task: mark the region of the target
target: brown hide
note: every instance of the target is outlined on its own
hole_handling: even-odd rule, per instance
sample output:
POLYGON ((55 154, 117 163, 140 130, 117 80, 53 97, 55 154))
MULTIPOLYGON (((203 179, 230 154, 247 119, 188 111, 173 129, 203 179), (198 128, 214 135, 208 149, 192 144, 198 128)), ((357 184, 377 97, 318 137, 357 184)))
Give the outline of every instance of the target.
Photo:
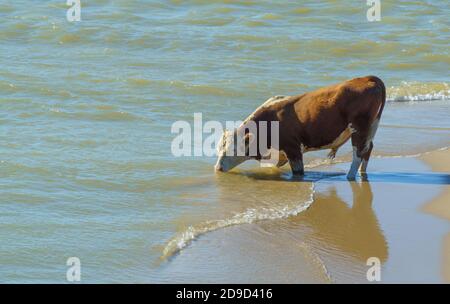
POLYGON ((280 150, 284 151, 290 160, 302 158, 302 152, 321 149, 330 149, 335 150, 352 136, 352 143, 362 155, 365 146, 370 128, 375 121, 380 118, 385 101, 385 87, 382 81, 373 75, 365 77, 352 79, 339 84, 323 88, 304 94, 285 98, 258 109, 250 118, 257 123, 261 121, 279 121, 280 127, 280 150), (354 133, 347 131, 350 123, 354 133), (334 141, 339 138, 338 146, 334 141))

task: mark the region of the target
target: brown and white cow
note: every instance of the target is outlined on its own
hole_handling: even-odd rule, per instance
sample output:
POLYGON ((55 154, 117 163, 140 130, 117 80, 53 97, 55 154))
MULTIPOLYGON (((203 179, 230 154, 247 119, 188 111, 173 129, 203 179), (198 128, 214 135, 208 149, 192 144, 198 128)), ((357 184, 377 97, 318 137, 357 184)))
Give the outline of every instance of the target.
MULTIPOLYGON (((353 160, 347 178, 354 179, 359 168, 361 173, 365 173, 373 146, 373 139, 376 132, 386 99, 385 87, 382 81, 373 75, 349 80, 339 84, 319 89, 315 91, 295 96, 278 96, 270 98, 253 113, 236 129, 232 131, 225 131, 218 145, 218 160, 214 169, 224 172, 228 171, 245 161, 251 159, 261 160, 265 156, 258 150, 255 156, 237 156, 236 151, 241 148, 248 151, 249 145, 259 138, 247 130, 242 130, 250 120, 257 124, 262 121, 270 123, 275 121, 279 122, 279 145, 280 157, 277 167, 289 162, 294 175, 304 175, 303 153, 316 150, 331 149, 329 157, 334 159, 337 149, 351 138, 353 149, 353 160), (245 132, 245 140, 241 142, 244 147, 239 147, 239 140, 230 140, 230 136, 235 137, 240 132, 245 132)), ((271 139, 267 138, 268 148, 271 144, 271 139)))

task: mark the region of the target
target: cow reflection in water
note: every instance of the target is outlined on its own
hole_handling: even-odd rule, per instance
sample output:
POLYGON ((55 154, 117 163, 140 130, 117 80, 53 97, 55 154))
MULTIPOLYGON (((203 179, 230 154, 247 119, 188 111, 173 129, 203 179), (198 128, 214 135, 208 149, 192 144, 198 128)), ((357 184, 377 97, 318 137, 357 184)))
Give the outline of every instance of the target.
POLYGON ((314 202, 308 210, 296 217, 289 219, 293 224, 301 226, 308 225, 313 229, 312 233, 312 237, 316 239, 322 240, 327 244, 337 250, 342 251, 364 262, 370 257, 378 257, 382 263, 388 259, 388 246, 372 206, 373 198, 373 193, 369 182, 363 182, 359 184, 355 182, 349 182, 331 186, 324 192, 316 192, 314 196, 314 202), (336 186, 341 187, 350 184, 353 197, 351 205, 347 204, 337 193, 336 186))
POLYGON ((348 256, 360 260, 364 265, 369 257, 377 257, 383 263, 388 259, 388 246, 372 206, 374 195, 369 182, 348 182, 341 173, 335 173, 309 172, 302 181, 287 181, 276 174, 264 174, 252 172, 239 172, 235 174, 223 175, 218 180, 221 196, 220 201, 224 209, 231 207, 236 210, 256 209, 260 208, 266 210, 272 206, 278 207, 285 206, 294 210, 294 206, 307 199, 306 193, 310 190, 311 182, 315 183, 314 201, 307 210, 278 220, 254 221, 262 228, 271 234, 281 238, 288 238, 292 242, 306 243, 319 251, 324 250, 336 256, 348 256))

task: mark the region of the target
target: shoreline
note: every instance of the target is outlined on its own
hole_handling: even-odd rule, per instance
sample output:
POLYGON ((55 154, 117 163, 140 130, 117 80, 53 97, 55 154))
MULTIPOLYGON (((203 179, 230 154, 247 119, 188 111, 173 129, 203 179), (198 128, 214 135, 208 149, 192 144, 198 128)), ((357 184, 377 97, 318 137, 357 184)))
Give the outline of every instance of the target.
MULTIPOLYGON (((450 185, 448 184, 443 186, 440 194, 431 201, 427 203, 423 206, 422 211, 444 219, 450 222, 450 185)), ((422 161, 429 165, 434 172, 450 173, 450 150, 447 148, 434 151, 425 154, 420 157, 422 161)), ((442 271, 445 282, 450 284, 450 232, 444 237, 443 242, 442 271)))
MULTIPOLYGON (((345 173, 348 168, 348 162, 330 164, 308 169, 306 181, 298 182, 280 179, 279 173, 243 173, 223 176, 228 182, 245 177, 246 187, 258 189, 255 185, 264 181, 266 186, 276 183, 278 187, 302 186, 305 182, 314 182, 314 200, 309 208, 295 215, 267 220, 257 220, 212 230, 194 237, 187 246, 161 264, 152 277, 155 282, 173 281, 180 282, 233 282, 236 278, 234 273, 240 272, 240 283, 312 283, 368 283, 365 276, 367 259, 374 256, 379 258, 382 264, 383 282, 389 283, 410 282, 442 282, 442 272, 444 272, 444 280, 448 282, 449 255, 445 254, 450 238, 447 222, 442 220, 446 215, 445 201, 449 186, 445 182, 448 165, 444 168, 441 163, 448 161, 449 149, 441 149, 412 156, 398 157, 374 157, 369 165, 369 182, 348 182, 345 178, 345 173), (432 208, 441 218, 429 215, 422 209, 436 200, 439 208, 432 208), (430 171, 427 159, 436 160, 435 165, 430 171), (447 247, 442 248, 442 238, 447 247)), ((296 192, 287 192, 283 195, 265 195, 264 199, 270 198, 275 203, 294 197, 296 192)), ((221 204, 228 208, 237 197, 224 188, 226 196, 221 204)), ((255 196, 255 205, 262 197, 255 196)), ((244 208, 244 203, 235 203, 244 208)))

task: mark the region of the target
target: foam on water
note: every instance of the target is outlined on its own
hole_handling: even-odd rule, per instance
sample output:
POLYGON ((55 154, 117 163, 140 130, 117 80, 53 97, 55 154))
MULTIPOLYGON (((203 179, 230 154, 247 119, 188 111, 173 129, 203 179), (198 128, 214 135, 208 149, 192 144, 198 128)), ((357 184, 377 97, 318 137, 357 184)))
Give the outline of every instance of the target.
POLYGON ((450 99, 450 88, 447 82, 433 83, 408 82, 404 81, 400 86, 393 86, 389 88, 388 87, 387 98, 388 101, 401 101, 399 102, 408 101, 425 101, 442 100, 446 100, 450 99))
POLYGON ((276 205, 269 207, 260 207, 250 208, 240 213, 235 214, 229 218, 217 220, 212 220, 191 226, 179 233, 168 242, 163 251, 161 258, 166 259, 172 256, 190 244, 195 239, 204 234, 220 229, 232 226, 252 223, 265 220, 274 220, 283 219, 291 216, 295 216, 308 208, 313 202, 314 186, 312 183, 310 190, 310 197, 307 201, 283 205, 276 205))

